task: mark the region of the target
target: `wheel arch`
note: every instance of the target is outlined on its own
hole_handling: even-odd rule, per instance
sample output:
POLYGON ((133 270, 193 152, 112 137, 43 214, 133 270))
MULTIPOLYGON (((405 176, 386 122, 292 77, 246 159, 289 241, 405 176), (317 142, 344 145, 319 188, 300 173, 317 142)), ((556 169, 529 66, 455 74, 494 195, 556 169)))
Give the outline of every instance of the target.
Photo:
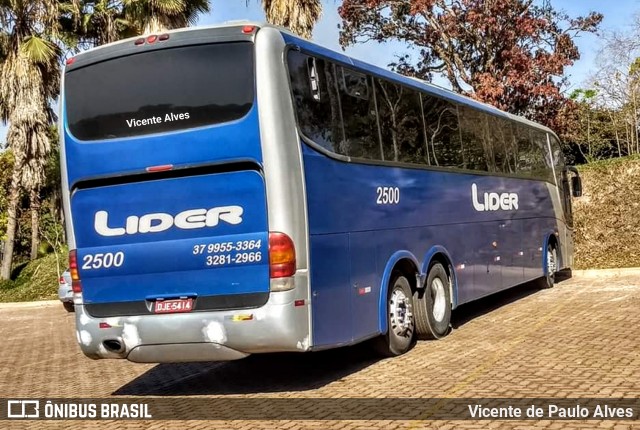
POLYGON ((543 276, 547 276, 547 254, 548 246, 551 245, 555 247, 557 259, 557 267, 563 267, 563 257, 558 232, 551 232, 546 235, 544 240, 543 247, 543 255, 542 262, 543 276))
MULTIPOLYGON (((394 253, 388 260, 385 266, 381 281, 381 285, 379 299, 379 304, 378 327, 381 334, 387 333, 387 298, 390 279, 393 272, 398 269, 404 274, 408 275, 412 272, 419 275, 421 280, 423 276, 419 269, 420 265, 417 258, 410 251, 402 250, 394 253)), ((412 289, 417 287, 417 280, 415 276, 407 276, 412 289)))
POLYGON ((457 308, 458 298, 458 287, 457 278, 452 259, 446 248, 440 245, 435 245, 429 249, 425 255, 421 269, 421 277, 423 283, 429 269, 434 262, 438 262, 442 264, 450 279, 450 293, 452 309, 457 308))

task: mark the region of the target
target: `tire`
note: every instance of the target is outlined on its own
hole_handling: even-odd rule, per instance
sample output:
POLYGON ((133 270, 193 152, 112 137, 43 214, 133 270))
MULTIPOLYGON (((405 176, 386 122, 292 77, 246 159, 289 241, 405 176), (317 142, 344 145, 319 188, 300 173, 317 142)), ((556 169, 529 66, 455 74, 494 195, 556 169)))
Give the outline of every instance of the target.
POLYGON ((556 278, 557 268, 558 263, 556 246, 551 243, 549 243, 547 247, 546 260, 544 263, 545 265, 545 275, 540 284, 542 289, 549 289, 554 287, 556 278))
POLYGON ((67 312, 73 312, 75 311, 74 307, 74 303, 72 302, 64 302, 62 303, 64 308, 67 312))
POLYGON ((387 333, 378 337, 373 340, 374 349, 381 355, 387 357, 392 357, 401 355, 408 351, 415 343, 415 329, 413 315, 413 298, 410 284, 406 277, 397 272, 393 272, 389 285, 387 299, 387 324, 388 328, 387 333))
POLYGON ((444 267, 440 263, 436 263, 431 266, 429 271, 423 288, 417 290, 414 294, 414 316, 416 328, 416 332, 419 339, 439 339, 447 335, 451 330, 451 324, 450 324, 452 308, 451 299, 450 280, 444 267))

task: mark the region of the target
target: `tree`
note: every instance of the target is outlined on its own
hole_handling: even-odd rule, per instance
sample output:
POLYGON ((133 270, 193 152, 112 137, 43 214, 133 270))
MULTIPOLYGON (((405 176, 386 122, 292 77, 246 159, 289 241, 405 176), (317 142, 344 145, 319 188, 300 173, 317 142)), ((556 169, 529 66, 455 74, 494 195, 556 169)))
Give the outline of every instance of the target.
POLYGON ((597 105, 607 110, 611 123, 614 127, 616 142, 619 154, 629 154, 640 153, 640 15, 636 15, 634 26, 627 32, 609 32, 602 35, 603 45, 596 59, 597 70, 590 78, 589 82, 598 92, 596 100, 597 105))
MULTIPOLYGON (((0 37, 2 62, 0 66, 0 119, 9 125, 7 136, 7 145, 14 157, 7 203, 7 224, 0 275, 0 279, 8 279, 10 275, 19 201, 23 187, 28 193, 31 201, 32 223, 38 224, 39 190, 43 182, 44 165, 51 147, 48 135, 48 127, 53 119, 49 104, 50 100, 57 95, 59 88, 59 68, 61 51, 57 43, 58 29, 58 2, 51 0, 26 1, 22 0, 0 0, 0 37)), ((37 228, 32 237, 32 256, 37 247, 37 228)))
POLYGON ((322 6, 320 0, 262 0, 263 8, 265 12, 267 21, 272 24, 289 28, 294 33, 309 40, 312 36, 312 31, 315 25, 321 16, 322 6))
POLYGON ((122 0, 124 11, 124 16, 128 22, 135 26, 138 32, 144 34, 159 32, 163 30, 184 27, 195 24, 200 14, 209 12, 210 9, 209 0, 122 0))
POLYGON ((429 80, 436 74, 445 75, 454 90, 507 111, 539 121, 560 131, 564 128, 562 110, 567 107, 563 87, 566 83, 564 68, 579 58, 579 51, 572 39, 581 32, 595 32, 603 16, 598 13, 592 13, 585 17, 571 18, 564 13, 553 9, 548 3, 538 4, 531 0, 345 0, 339 10, 342 20, 340 41, 343 46, 371 40, 382 42, 393 39, 405 42, 418 50, 417 60, 411 55, 403 55, 392 66, 401 72, 429 80))
POLYGON ((117 41, 124 36, 134 36, 134 30, 124 16, 124 10, 122 1, 116 0, 101 0, 93 1, 71 0, 60 3, 60 23, 66 34, 72 37, 64 44, 73 49, 77 46, 87 48, 117 41))

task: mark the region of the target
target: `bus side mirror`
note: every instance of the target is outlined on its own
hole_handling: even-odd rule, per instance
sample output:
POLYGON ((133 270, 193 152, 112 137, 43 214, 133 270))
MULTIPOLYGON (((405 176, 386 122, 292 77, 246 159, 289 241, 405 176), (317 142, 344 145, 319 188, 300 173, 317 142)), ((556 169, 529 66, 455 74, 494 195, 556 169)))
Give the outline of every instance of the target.
POLYGON ((573 197, 581 197, 582 195, 582 184, 580 176, 572 176, 571 181, 572 193, 573 197))
POLYGON ((582 184, 578 169, 573 166, 566 166, 565 168, 567 172, 571 172, 575 175, 571 177, 571 183, 572 193, 573 197, 582 197, 582 184))

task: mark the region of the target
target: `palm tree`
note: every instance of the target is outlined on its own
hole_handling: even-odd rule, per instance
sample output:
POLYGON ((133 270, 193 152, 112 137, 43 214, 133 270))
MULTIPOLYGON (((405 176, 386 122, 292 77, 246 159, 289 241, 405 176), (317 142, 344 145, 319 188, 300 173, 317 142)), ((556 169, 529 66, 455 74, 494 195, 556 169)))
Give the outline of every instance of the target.
POLYGON ((9 125, 6 142, 14 157, 8 201, 6 238, 3 251, 3 260, 0 269, 0 279, 9 279, 11 269, 19 200, 23 189, 27 191, 31 200, 32 218, 32 256, 37 252, 39 192, 44 179, 44 168, 51 145, 48 136, 48 128, 53 118, 49 103, 59 92, 59 68, 61 51, 55 42, 58 34, 58 2, 54 0, 0 0, 0 56, 2 60, 0 67, 0 119, 9 125))
POLYGON ((168 29, 183 27, 190 25, 195 24, 200 14, 209 12, 210 9, 209 0, 122 0, 124 7, 124 12, 126 19, 136 27, 139 33, 145 34, 157 32, 168 29))
POLYGON ((62 28, 66 35, 71 35, 77 40, 64 43, 73 49, 78 45, 86 48, 114 42, 121 38, 134 35, 130 23, 124 18, 124 9, 122 0, 70 0, 61 2, 60 7, 61 16, 60 20, 62 28))
POLYGON ((310 39, 312 35, 312 31, 315 25, 321 16, 322 6, 320 0, 262 0, 263 8, 265 12, 267 21, 272 24, 289 28, 291 31, 305 38, 310 39))

